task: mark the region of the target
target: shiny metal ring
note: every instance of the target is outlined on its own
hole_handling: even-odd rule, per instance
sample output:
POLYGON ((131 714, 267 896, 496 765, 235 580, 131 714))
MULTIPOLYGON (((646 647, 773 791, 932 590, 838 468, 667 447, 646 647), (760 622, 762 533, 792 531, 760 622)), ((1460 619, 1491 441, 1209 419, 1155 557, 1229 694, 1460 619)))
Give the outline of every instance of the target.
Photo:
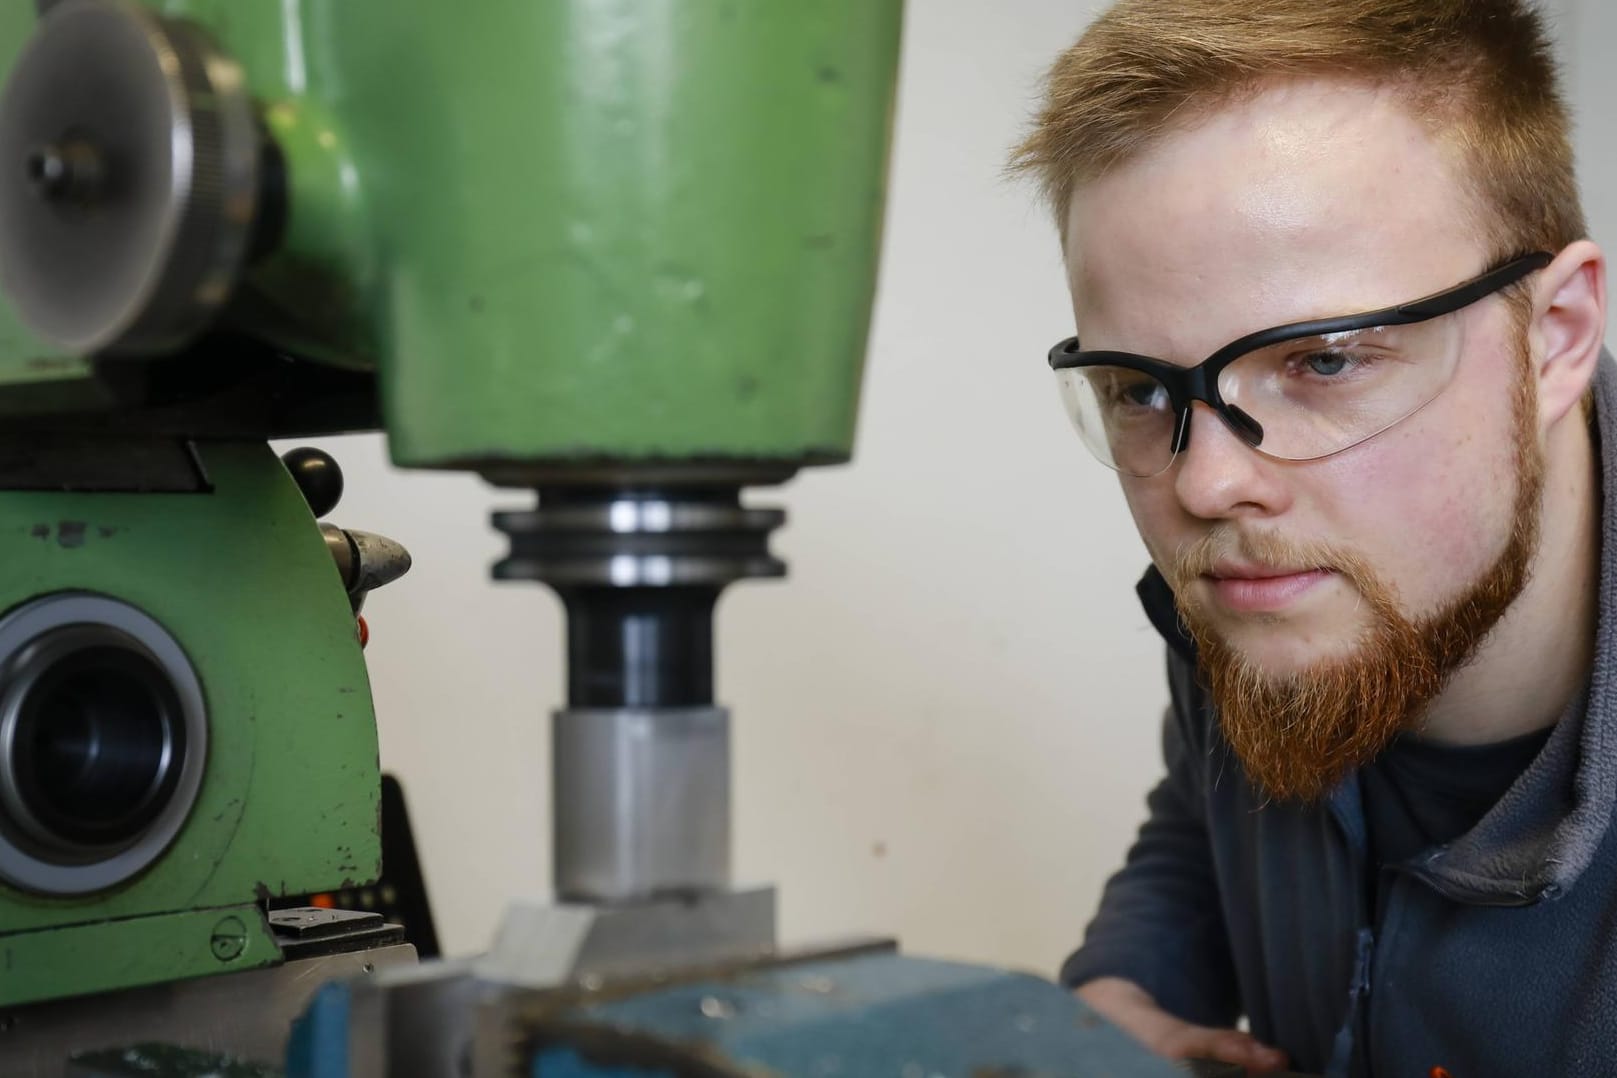
MULTIPOLYGON (((155 619, 127 603, 91 593, 63 592, 37 598, 0 617, 0 880, 28 891, 51 896, 87 895, 122 883, 149 867, 173 842, 196 804, 205 772, 209 732, 204 694, 193 666, 177 642, 155 619), (139 808, 138 825, 128 833, 99 838, 74 833, 53 821, 30 790, 39 784, 29 771, 28 730, 41 722, 39 698, 52 677, 92 649, 118 657, 155 675, 148 703, 157 714, 161 742, 139 808)), ((86 753, 92 765, 99 750, 98 733, 86 753)))

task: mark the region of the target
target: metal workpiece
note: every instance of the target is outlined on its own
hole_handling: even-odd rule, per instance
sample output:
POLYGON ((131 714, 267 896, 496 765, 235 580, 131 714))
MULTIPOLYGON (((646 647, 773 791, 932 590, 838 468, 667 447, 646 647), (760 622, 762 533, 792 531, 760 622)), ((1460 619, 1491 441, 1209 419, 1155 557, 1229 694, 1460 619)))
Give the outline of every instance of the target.
POLYGON ((0 618, 0 881, 43 896, 78 896, 104 890, 135 876, 163 854, 180 830, 197 800, 208 752, 209 727, 206 705, 195 669, 172 635, 151 616, 128 604, 93 594, 66 592, 35 599, 0 618))
POLYGON ((49 8, 10 72, 0 103, 0 287, 28 328, 51 345, 76 353, 155 353, 179 347, 204 330, 222 312, 243 270, 259 219, 262 139, 243 70, 196 23, 165 18, 130 0, 66 0, 49 8))
POLYGON ((719 889, 730 883, 730 795, 729 714, 722 708, 567 710, 553 716, 552 758, 554 886, 563 901, 614 902, 719 889))

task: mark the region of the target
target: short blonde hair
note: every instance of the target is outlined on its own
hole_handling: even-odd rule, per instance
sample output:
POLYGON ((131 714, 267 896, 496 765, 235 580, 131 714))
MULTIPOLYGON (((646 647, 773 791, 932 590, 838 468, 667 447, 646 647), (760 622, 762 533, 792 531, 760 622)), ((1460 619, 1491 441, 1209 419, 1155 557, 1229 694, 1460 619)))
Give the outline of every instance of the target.
POLYGON ((1524 0, 1118 0, 1058 59, 1048 76, 1045 99, 1031 132, 1013 153, 1011 169, 1037 177, 1063 231, 1072 191, 1135 157, 1159 138, 1201 111, 1281 79, 1319 76, 1359 78, 1406 93, 1413 112, 1427 121, 1437 137, 1456 146, 1495 259, 1541 250, 1556 252, 1588 233, 1575 179, 1568 112, 1558 88, 1558 73, 1542 17, 1524 0))

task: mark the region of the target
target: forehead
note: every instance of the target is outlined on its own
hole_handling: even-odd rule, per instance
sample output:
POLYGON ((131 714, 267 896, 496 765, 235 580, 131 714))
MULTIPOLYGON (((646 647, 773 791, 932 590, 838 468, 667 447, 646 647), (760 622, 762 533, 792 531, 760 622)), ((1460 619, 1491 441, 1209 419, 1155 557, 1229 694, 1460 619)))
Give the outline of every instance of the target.
POLYGON ((1273 86, 1207 113, 1155 142, 1144 153, 1074 192, 1068 213, 1067 266, 1084 347, 1125 348, 1192 363, 1236 337, 1273 325, 1394 305, 1448 287, 1480 271, 1485 253, 1452 151, 1415 117, 1395 91, 1346 81, 1316 80, 1273 86))

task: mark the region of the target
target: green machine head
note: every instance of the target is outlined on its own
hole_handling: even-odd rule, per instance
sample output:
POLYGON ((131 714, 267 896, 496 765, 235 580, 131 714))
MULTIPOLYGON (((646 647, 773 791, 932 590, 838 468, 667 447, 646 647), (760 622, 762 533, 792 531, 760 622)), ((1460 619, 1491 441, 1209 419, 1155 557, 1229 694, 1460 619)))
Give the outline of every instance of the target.
MULTIPOLYGON (((766 543, 781 514, 743 506, 740 491, 850 456, 875 274, 898 50, 901 0, 200 0, 5 0, 0 10, 0 546, 0 1007, 279 962, 261 901, 371 879, 378 873, 376 732, 353 613, 363 588, 391 576, 323 515, 266 445, 267 439, 382 428, 399 466, 472 470, 498 485, 538 490, 536 506, 496 518, 513 543, 497 575, 553 584, 568 604, 570 687, 557 747, 579 765, 650 715, 705 740, 710 775, 724 777, 712 697, 711 615, 719 590, 735 579, 783 572, 766 543), (576 737, 566 714, 608 716, 576 737)), ((612 900, 725 884, 727 778, 681 819, 601 820, 598 788, 559 791, 557 884, 565 897, 612 900), (610 823, 665 829, 660 860, 596 856, 627 833, 610 823)), ((689 741, 650 761, 636 790, 690 762, 689 741)))

